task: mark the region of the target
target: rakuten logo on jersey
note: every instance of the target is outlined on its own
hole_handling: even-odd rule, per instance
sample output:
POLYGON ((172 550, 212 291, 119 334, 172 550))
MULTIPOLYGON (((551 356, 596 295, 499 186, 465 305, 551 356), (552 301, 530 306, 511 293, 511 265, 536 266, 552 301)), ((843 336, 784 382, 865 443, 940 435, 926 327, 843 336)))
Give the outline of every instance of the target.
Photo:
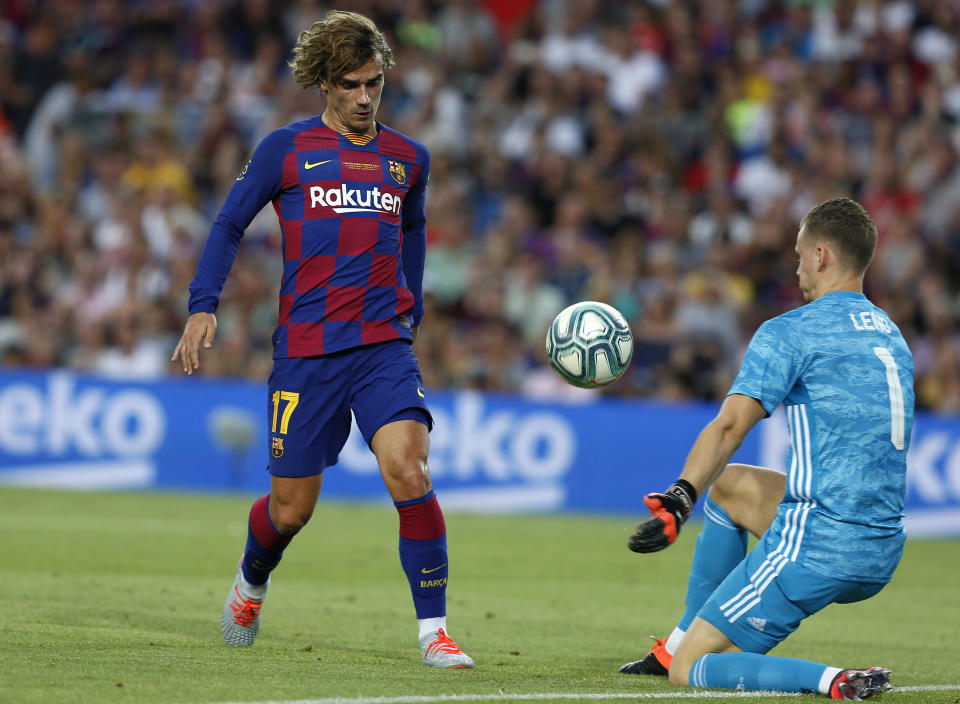
POLYGON ((372 213, 388 213, 399 214, 402 206, 402 197, 381 191, 377 185, 361 188, 352 188, 343 183, 338 186, 329 188, 318 185, 310 186, 309 191, 311 208, 328 207, 338 214, 367 212, 372 213))

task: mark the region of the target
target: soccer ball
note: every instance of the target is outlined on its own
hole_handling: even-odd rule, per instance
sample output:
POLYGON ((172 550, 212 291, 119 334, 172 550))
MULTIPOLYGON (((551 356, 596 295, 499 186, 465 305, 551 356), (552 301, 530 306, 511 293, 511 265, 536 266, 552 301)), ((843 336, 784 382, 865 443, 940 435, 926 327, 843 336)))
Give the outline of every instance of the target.
POLYGON ((552 368, 565 381, 581 388, 594 388, 607 385, 621 376, 629 366, 633 352, 633 336, 623 315, 613 307, 604 303, 592 301, 584 301, 569 306, 559 313, 550 326, 546 339, 546 356, 552 368))

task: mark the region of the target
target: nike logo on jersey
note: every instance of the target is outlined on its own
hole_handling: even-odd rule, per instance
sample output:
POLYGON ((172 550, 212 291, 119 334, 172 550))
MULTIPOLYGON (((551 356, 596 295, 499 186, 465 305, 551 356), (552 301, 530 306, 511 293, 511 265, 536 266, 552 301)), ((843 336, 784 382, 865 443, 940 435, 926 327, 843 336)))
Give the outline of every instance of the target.
POLYGON ((418 395, 422 398, 425 398, 424 391, 423 393, 422 389, 418 388, 417 391, 418 395))
POLYGON ((438 570, 446 566, 447 564, 448 563, 443 563, 443 564, 437 567, 430 569, 422 568, 421 571, 422 574, 429 574, 438 570))
POLYGON ((304 161, 304 168, 308 170, 327 163, 329 163, 333 160, 332 159, 313 163, 312 164, 308 161, 304 161))

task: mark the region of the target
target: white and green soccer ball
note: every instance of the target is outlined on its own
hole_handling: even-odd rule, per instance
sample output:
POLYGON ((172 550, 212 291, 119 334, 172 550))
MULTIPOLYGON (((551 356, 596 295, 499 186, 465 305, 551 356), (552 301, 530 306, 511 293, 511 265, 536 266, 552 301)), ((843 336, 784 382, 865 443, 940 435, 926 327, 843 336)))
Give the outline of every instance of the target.
POLYGON ((618 310, 608 304, 592 301, 583 301, 569 306, 559 313, 550 326, 546 339, 546 356, 552 368, 566 382, 582 388, 595 388, 609 384, 621 376, 628 368, 633 355, 633 337, 626 319, 618 310))

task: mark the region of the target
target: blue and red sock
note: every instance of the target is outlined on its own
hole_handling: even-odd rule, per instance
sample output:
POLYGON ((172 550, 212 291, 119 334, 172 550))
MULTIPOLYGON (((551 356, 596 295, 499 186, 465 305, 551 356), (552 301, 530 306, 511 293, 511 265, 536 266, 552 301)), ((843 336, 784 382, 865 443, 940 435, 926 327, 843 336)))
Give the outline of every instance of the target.
POLYGON ((443 617, 447 614, 445 597, 448 573, 448 563, 445 522, 434 491, 430 490, 426 495, 417 499, 395 503, 399 516, 399 552, 401 564, 409 581, 417 618, 422 619, 443 617))
POLYGON ((295 535, 282 535, 278 533, 270 518, 268 508, 270 495, 266 495, 254 502, 249 515, 247 540, 241 567, 244 579, 251 585, 261 585, 266 583, 270 573, 280 561, 284 550, 295 535))

